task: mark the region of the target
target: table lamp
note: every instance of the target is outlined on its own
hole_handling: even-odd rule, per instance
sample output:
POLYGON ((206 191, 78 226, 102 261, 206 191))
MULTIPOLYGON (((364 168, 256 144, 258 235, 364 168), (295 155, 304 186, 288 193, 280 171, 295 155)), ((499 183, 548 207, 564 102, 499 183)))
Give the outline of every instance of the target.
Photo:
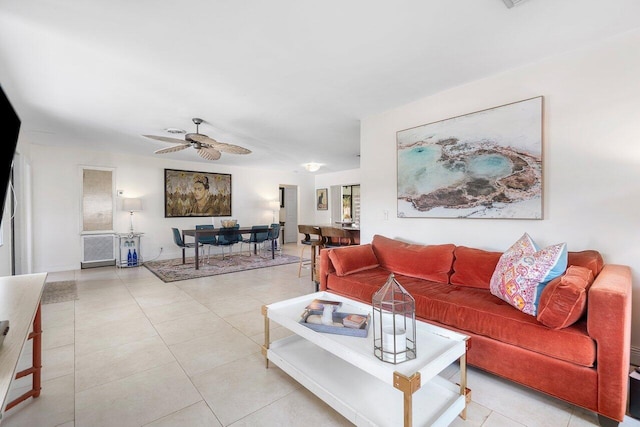
POLYGON ((279 211, 280 207, 280 201, 278 200, 273 200, 269 202, 269 205, 272 211, 272 223, 275 223, 276 211, 279 211))
POLYGON ((130 212, 130 226, 129 233, 132 234, 133 232, 133 224, 132 220, 133 216, 133 212, 142 211, 142 204, 141 199, 137 198, 124 198, 122 205, 122 210, 130 212))

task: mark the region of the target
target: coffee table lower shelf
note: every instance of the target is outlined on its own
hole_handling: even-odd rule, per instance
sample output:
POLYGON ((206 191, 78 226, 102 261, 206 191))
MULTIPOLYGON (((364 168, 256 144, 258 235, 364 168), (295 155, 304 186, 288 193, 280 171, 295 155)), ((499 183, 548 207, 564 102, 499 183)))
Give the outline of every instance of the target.
MULTIPOLYGON (((403 393, 389 384, 384 382, 299 336, 294 335, 271 343, 267 351, 267 358, 354 424, 360 426, 396 426, 402 424, 404 412, 403 393)), ((413 394, 413 426, 448 426, 465 408, 465 396, 461 395, 459 387, 440 376, 436 376, 413 394)))

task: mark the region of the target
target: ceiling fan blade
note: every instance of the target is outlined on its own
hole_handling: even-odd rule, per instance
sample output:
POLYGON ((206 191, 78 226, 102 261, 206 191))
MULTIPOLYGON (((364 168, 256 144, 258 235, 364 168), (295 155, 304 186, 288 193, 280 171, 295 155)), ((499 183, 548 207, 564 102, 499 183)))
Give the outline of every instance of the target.
POLYGON ((162 154, 180 151, 182 150, 190 147, 190 145, 186 144, 180 144, 182 145, 178 145, 166 148, 160 149, 153 152, 156 154, 162 154))
POLYGON ((237 145, 224 143, 215 141, 217 142, 210 144, 213 148, 219 151, 232 154, 249 154, 253 151, 237 145))
POLYGON ((213 148, 208 147, 204 147, 197 150, 199 156, 200 156, 205 159, 210 160, 217 160, 221 157, 221 153, 217 150, 213 148))
POLYGON ((188 142, 182 139, 178 139, 174 138, 161 136, 151 135, 142 135, 145 137, 152 139, 170 143, 179 144, 184 144, 188 146, 188 142))
POLYGON ((202 134, 189 134, 188 137, 193 140, 209 146, 219 151, 232 154, 250 154, 251 150, 235 145, 220 142, 212 138, 202 134))

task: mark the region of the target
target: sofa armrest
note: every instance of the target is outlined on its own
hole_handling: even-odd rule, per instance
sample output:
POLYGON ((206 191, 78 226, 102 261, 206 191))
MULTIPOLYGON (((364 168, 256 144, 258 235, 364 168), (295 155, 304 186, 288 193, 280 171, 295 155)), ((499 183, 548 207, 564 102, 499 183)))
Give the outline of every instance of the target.
POLYGON ((591 286, 588 295, 587 326, 589 334, 597 343, 598 402, 598 412, 608 417, 622 421, 626 409, 628 380, 630 357, 630 349, 632 286, 631 269, 627 266, 606 264, 591 286))
POLYGON ((329 251, 333 249, 320 249, 320 257, 318 273, 320 283, 319 288, 320 292, 321 291, 327 290, 327 278, 329 274, 336 271, 329 257, 329 251))

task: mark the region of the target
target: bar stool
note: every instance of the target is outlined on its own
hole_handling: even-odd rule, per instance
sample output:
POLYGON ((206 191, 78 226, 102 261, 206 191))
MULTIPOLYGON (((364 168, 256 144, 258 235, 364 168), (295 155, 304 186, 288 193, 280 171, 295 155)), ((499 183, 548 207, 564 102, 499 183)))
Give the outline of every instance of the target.
POLYGON ((302 246, 300 256, 298 275, 298 277, 301 277, 301 270, 303 265, 311 267, 311 279, 315 280, 316 252, 316 248, 320 247, 322 243, 322 235, 319 227, 308 225, 298 225, 298 230, 300 234, 304 234, 306 236, 301 241, 302 246), (311 262, 303 262, 304 251, 306 247, 311 247, 311 262), (319 236, 316 238, 311 238, 312 234, 314 236, 319 236))
POLYGON ((348 231, 341 228, 335 227, 321 227, 322 246, 326 248, 331 248, 354 245, 355 243, 352 234, 348 231))

